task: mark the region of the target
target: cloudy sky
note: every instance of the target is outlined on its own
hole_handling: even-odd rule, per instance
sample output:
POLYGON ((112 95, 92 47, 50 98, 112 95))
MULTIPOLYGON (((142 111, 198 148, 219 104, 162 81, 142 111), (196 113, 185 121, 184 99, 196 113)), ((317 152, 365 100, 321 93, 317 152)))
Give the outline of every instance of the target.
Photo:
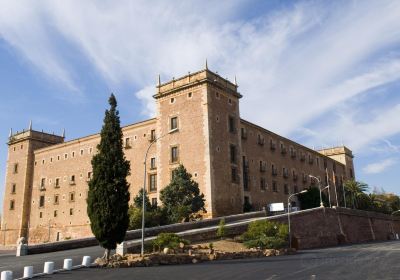
POLYGON ((152 95, 155 91, 156 76, 160 74, 163 81, 202 69, 207 58, 210 69, 229 79, 237 76, 240 91, 244 96, 241 102, 241 114, 243 118, 311 147, 319 148, 344 144, 354 150, 357 178, 375 187, 400 194, 400 184, 397 173, 400 169, 400 1, 261 1, 106 1, 0 1, 0 179, 0 192, 3 193, 9 129, 23 130, 32 119, 34 129, 61 134, 65 127, 68 140, 100 131, 109 93, 114 91, 119 101, 123 125, 150 118, 154 111, 152 95))

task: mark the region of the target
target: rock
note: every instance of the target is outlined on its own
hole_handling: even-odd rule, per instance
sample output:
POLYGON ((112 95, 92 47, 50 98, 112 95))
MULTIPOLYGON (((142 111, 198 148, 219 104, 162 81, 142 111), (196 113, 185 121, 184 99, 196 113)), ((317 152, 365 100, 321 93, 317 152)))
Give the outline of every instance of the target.
POLYGON ((165 254, 169 254, 170 253, 170 249, 167 247, 163 249, 163 253, 165 254))
POLYGON ((104 267, 107 266, 108 263, 105 259, 101 258, 96 258, 95 263, 96 265, 100 267, 104 267))
POLYGON ((193 255, 193 252, 190 248, 188 251, 188 255, 191 256, 193 255))
POLYGON ((276 250, 274 249, 265 249, 264 252, 264 256, 275 256, 276 254, 276 250))
POLYGON ((184 249, 185 248, 185 244, 182 242, 179 243, 179 248, 184 249))
POLYGON ((196 258, 193 258, 192 261, 193 264, 195 264, 199 262, 196 258))

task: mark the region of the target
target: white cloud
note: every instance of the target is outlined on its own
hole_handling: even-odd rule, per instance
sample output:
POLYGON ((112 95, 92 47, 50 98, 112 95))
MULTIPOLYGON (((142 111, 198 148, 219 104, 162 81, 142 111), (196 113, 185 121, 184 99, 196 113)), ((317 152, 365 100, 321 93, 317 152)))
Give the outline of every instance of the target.
POLYGON ((389 158, 382 161, 369 164, 363 168, 363 171, 368 174, 375 174, 380 173, 384 171, 388 168, 394 165, 397 161, 393 158, 389 158))
POLYGON ((163 81, 203 67, 205 58, 209 58, 209 67, 227 77, 238 76, 239 88, 244 97, 241 102, 242 117, 284 135, 294 134, 303 126, 304 137, 308 137, 310 142, 331 144, 332 135, 359 151, 371 142, 400 133, 399 123, 395 121, 400 111, 400 106, 396 103, 384 108, 378 108, 376 113, 366 112, 355 102, 349 112, 339 112, 340 118, 328 126, 320 123, 318 129, 308 127, 309 122, 317 122, 320 115, 330 111, 378 86, 384 86, 400 78, 400 60, 396 51, 400 43, 400 1, 349 1, 325 3, 302 1, 274 12, 264 11, 256 18, 241 18, 241 11, 249 7, 246 1, 188 1, 175 3, 160 1, 110 1, 40 1, 20 3, 16 1, 0 1, 0 35, 20 52, 29 61, 48 76, 73 88, 80 88, 72 73, 77 70, 58 47, 59 40, 64 41, 75 47, 76 54, 83 54, 108 83, 115 84, 127 83, 138 90, 133 94, 144 104, 144 113, 151 117, 154 111, 155 76, 160 73, 163 81), (360 123, 353 111, 371 115, 370 120, 360 123))

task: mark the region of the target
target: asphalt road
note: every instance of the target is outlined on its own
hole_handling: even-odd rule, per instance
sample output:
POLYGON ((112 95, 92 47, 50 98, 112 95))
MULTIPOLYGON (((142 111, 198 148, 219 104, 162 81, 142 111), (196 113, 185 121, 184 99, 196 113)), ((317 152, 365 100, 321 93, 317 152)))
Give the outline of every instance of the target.
POLYGON ((15 251, 10 252, 0 252, 0 271, 9 270, 13 271, 13 277, 16 278, 22 277, 23 271, 24 266, 34 266, 34 274, 38 273, 43 272, 44 264, 45 261, 55 261, 55 269, 60 269, 63 265, 63 260, 67 258, 73 258, 73 265, 78 265, 82 263, 82 258, 87 255, 92 257, 92 261, 99 256, 103 256, 104 250, 100 246, 96 246, 94 247, 90 247, 70 250, 40 254, 30 255, 19 257, 15 257, 15 251))
MULTIPOLYGON (((193 265, 146 267, 138 268, 104 269, 93 268, 83 269, 46 276, 46 279, 172 279, 227 279, 231 280, 238 279, 261 279, 265 280, 292 279, 353 279, 400 279, 400 241, 373 243, 314 250, 305 250, 291 256, 283 256, 255 259, 207 262, 193 265)), ((44 259, 50 259, 51 255, 65 253, 66 257, 69 252, 83 250, 82 249, 49 254, 40 258, 44 259)), ((98 248, 85 249, 90 251, 89 255, 101 254, 103 252, 98 248)), ((40 255, 26 257, 39 258, 40 255)))

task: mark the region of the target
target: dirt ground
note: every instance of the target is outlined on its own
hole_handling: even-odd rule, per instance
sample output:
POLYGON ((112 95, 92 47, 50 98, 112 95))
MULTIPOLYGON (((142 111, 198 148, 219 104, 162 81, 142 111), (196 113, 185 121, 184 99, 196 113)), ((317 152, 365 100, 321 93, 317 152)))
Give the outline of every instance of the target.
POLYGON ((195 243, 191 245, 199 245, 203 248, 207 247, 208 248, 210 243, 213 243, 213 246, 214 250, 228 252, 246 251, 250 250, 244 246, 243 243, 233 242, 235 241, 228 239, 224 239, 226 240, 214 240, 202 243, 195 243))

